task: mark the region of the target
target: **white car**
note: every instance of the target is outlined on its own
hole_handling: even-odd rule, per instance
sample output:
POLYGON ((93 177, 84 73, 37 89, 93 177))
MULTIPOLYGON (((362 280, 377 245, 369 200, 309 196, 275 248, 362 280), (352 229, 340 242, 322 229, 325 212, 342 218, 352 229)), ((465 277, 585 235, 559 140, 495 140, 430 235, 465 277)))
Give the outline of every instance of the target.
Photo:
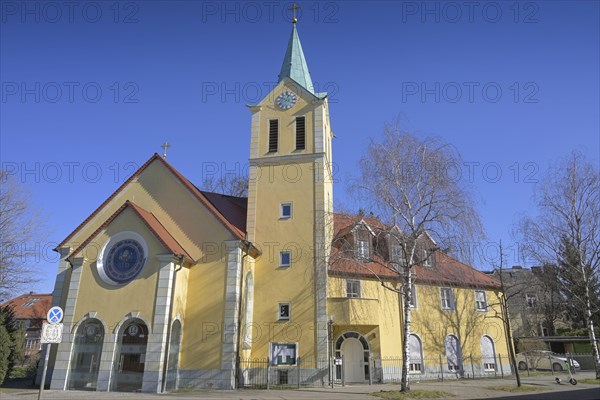
MULTIPOLYGON (((516 361, 519 370, 526 370, 528 365, 530 370, 534 369, 537 370, 545 370, 562 371, 567 369, 567 359, 565 356, 549 351, 530 351, 516 354, 516 361)), ((572 360, 572 365, 575 370, 581 370, 580 364, 576 360, 572 360)))

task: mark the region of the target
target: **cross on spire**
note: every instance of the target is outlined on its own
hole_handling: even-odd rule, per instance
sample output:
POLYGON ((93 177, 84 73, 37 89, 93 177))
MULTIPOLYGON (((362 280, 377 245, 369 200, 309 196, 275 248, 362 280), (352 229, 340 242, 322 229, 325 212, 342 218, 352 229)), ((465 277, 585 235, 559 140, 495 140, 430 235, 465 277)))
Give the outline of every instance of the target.
POLYGON ((295 24, 296 24, 298 20, 297 21, 296 13, 301 7, 295 3, 293 3, 291 7, 287 10, 289 10, 293 11, 293 16, 292 23, 295 24))
POLYGON ((163 159, 166 159, 167 155, 167 150, 171 145, 166 141, 160 146, 163 150, 163 156, 162 154, 163 159))

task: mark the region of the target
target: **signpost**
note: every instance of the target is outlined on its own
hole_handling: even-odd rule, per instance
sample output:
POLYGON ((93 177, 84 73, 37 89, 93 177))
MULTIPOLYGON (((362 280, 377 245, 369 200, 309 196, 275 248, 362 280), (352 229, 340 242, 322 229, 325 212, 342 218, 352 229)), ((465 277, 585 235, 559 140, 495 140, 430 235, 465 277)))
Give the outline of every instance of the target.
POLYGON ((52 343, 60 343, 62 339, 63 325, 61 322, 64 314, 61 307, 55 306, 48 311, 47 318, 48 323, 44 323, 42 328, 41 343, 45 345, 45 356, 43 369, 38 396, 38 400, 41 400, 43 396, 43 392, 46 380, 47 368, 51 346, 52 343))

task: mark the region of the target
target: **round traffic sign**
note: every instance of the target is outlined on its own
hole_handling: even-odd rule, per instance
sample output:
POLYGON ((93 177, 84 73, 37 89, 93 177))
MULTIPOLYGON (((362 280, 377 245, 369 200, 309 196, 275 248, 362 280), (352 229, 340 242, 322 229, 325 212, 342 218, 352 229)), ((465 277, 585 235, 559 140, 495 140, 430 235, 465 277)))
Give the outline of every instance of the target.
POLYGON ((63 318, 63 312, 62 308, 58 306, 53 306, 48 312, 47 317, 47 321, 51 324, 57 324, 61 322, 63 318))

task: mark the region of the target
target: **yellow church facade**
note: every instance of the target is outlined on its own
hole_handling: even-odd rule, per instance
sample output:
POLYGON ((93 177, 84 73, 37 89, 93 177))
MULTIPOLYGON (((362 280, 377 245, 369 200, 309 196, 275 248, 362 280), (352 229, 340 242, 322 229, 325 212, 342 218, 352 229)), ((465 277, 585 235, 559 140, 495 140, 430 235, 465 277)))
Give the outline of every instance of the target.
MULTIPOLYGON (((314 90, 298 34, 294 24, 277 85, 259 104, 250 106, 250 173, 247 199, 201 191, 156 153, 66 238, 56 249, 61 255, 52 302, 64 309, 64 339, 49 354, 48 380, 53 390, 80 390, 161 392, 187 388, 232 388, 255 384, 267 373, 270 383, 320 385, 341 382, 393 381, 396 371, 385 360, 401 355, 403 321, 399 294, 385 289, 363 266, 365 257, 332 263, 337 238, 346 237, 367 253, 377 240, 368 231, 380 222, 333 213, 332 138, 327 95, 314 90), (247 360, 265 360, 254 364, 247 360)), ((430 265, 417 268, 411 351, 411 374, 436 373, 427 356, 446 356, 440 373, 464 377, 464 354, 475 357, 478 370, 484 373, 510 372, 508 365, 502 366, 497 356, 508 352, 497 305, 499 289, 495 280, 437 251, 430 265)), ((399 290, 400 282, 392 276, 382 277, 399 290)))

